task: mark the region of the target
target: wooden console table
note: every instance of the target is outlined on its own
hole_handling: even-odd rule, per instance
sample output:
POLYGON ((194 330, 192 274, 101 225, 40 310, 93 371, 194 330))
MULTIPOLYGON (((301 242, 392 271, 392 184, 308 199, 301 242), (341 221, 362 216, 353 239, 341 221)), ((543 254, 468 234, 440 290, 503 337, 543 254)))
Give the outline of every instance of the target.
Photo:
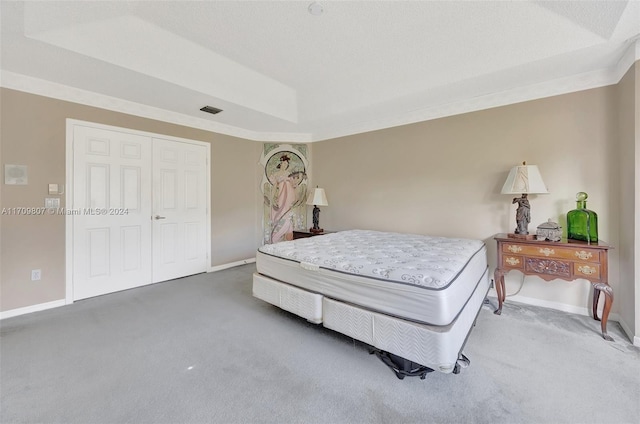
POLYGON ((598 321, 597 308, 600 293, 604 291, 605 301, 601 322, 602 337, 610 342, 614 339, 607 334, 607 322, 613 301, 613 291, 608 282, 608 251, 611 247, 602 241, 589 244, 585 242, 564 240, 557 242, 530 240, 511 238, 506 234, 498 234, 494 238, 497 242, 497 266, 494 274, 494 278, 498 301, 498 308, 494 313, 500 316, 506 295, 505 290, 504 275, 513 270, 517 270, 527 275, 536 275, 546 281, 557 279, 570 281, 580 278, 590 281, 594 290, 592 310, 594 319, 598 321))

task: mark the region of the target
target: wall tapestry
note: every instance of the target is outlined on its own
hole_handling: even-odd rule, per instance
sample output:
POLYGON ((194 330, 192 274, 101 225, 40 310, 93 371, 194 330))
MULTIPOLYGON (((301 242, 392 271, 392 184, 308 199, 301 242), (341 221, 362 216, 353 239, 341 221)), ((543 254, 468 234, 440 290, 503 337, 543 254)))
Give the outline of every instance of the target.
POLYGON ((264 147, 263 155, 260 162, 264 167, 264 171, 261 186, 264 198, 263 229, 263 243, 268 244, 293 239, 293 230, 305 230, 307 211, 306 203, 307 193, 307 172, 308 162, 306 157, 307 149, 306 145, 273 144, 267 143, 264 147))

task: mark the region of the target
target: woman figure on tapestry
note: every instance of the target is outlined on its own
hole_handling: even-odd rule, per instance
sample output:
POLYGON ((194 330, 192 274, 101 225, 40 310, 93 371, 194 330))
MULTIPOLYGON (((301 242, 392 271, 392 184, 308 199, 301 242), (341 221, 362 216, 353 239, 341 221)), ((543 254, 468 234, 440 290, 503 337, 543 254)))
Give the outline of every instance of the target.
POLYGON ((284 240, 291 240, 293 235, 294 226, 293 221, 293 208, 297 205, 299 196, 296 189, 300 183, 304 178, 304 172, 291 172, 290 167, 290 158, 287 154, 283 154, 280 158, 276 170, 269 177, 272 187, 270 203, 270 221, 271 225, 270 242, 273 243, 284 240))

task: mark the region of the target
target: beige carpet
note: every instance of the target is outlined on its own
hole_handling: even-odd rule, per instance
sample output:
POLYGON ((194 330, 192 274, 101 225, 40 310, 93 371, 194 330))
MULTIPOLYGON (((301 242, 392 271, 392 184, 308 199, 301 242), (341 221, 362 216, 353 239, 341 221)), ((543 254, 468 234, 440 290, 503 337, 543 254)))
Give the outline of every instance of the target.
POLYGON ((484 306, 464 351, 472 363, 458 375, 430 372, 425 380, 410 377, 400 380, 360 343, 286 313, 251 296, 252 264, 215 273, 200 275, 78 302, 72 305, 1 321, 0 347, 0 422, 8 423, 462 423, 638 423, 640 415, 640 350, 629 343, 616 322, 611 322, 609 331, 616 341, 607 343, 599 336, 599 324, 590 318, 507 302, 501 317, 493 314, 490 306, 484 306))

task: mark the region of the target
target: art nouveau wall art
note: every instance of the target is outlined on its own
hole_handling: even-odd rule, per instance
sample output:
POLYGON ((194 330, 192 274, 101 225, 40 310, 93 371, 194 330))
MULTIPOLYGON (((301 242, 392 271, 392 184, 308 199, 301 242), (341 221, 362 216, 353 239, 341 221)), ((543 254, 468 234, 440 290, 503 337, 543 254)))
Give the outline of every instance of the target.
POLYGON ((307 150, 306 145, 272 144, 265 144, 262 158, 260 162, 264 167, 264 171, 261 185, 264 201, 263 226, 263 243, 268 244, 292 239, 294 230, 306 230, 307 167, 308 163, 306 156, 307 150))

